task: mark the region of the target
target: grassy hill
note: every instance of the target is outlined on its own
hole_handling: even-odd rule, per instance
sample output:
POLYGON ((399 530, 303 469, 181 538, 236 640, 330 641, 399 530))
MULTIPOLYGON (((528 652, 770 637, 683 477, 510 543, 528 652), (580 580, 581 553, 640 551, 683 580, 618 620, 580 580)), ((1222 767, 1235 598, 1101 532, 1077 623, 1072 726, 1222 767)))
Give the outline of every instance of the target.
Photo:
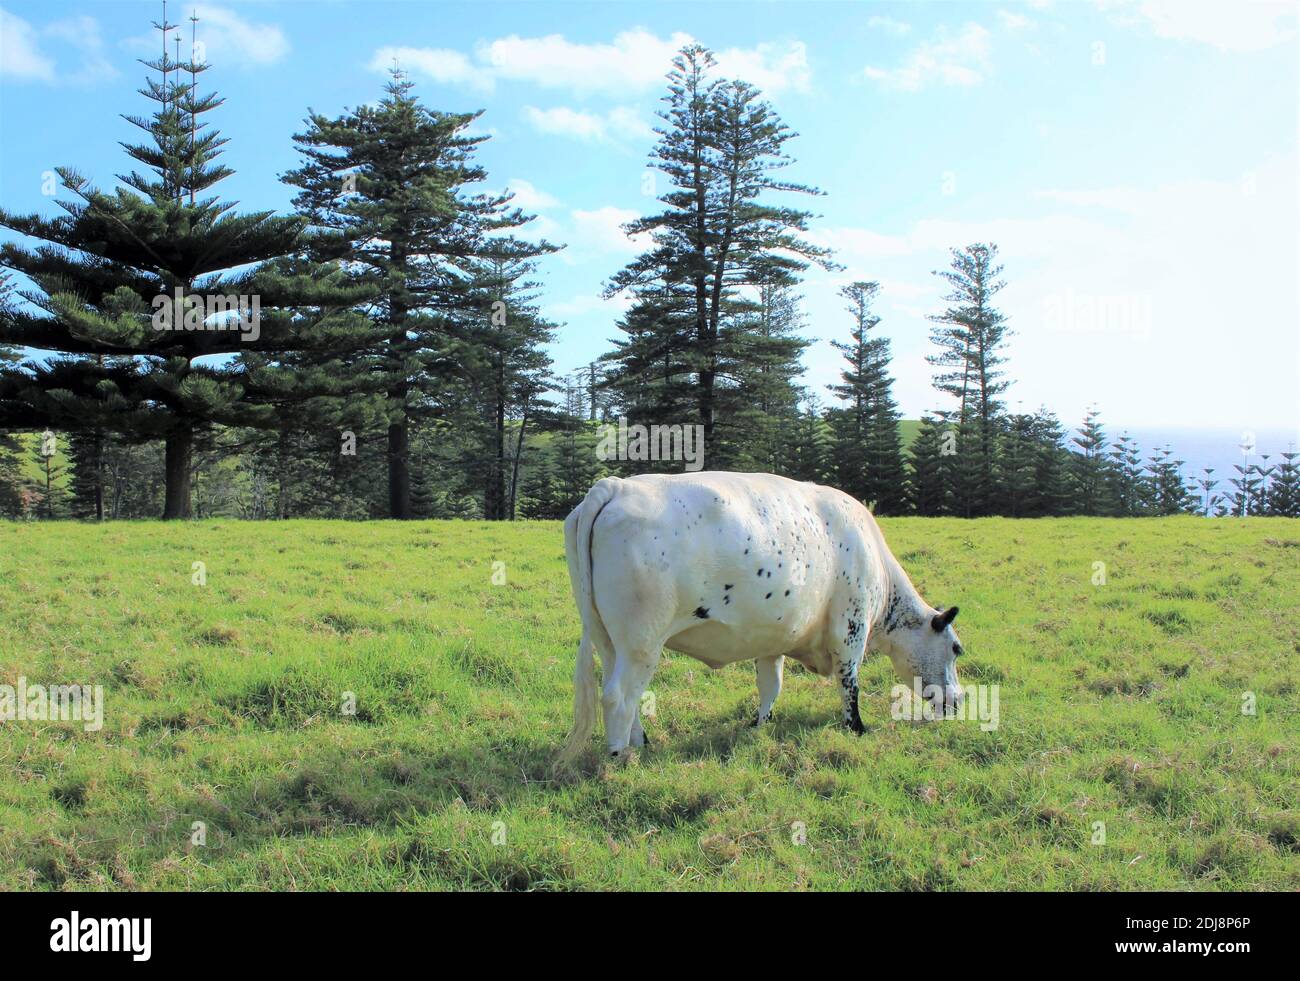
POLYGON ((901 419, 899 422, 899 430, 901 445, 904 452, 908 451, 918 434, 921 424, 920 420, 901 419))
POLYGON ((576 637, 559 524, 240 522, 0 525, 0 684, 103 684, 106 704, 103 730, 87 733, 79 723, 0 722, 0 889, 234 888, 1289 889, 1300 889, 1300 713, 1297 708, 1300 525, 1285 520, 911 519, 883 522, 893 549, 931 602, 961 604, 962 681, 1000 687, 1000 722, 995 732, 961 720, 919 725, 890 719, 891 670, 880 656, 863 665, 865 736, 839 729, 837 691, 792 666, 772 726, 749 729, 757 697, 748 664, 712 672, 685 656, 668 655, 652 686, 651 746, 626 767, 609 767, 595 739, 580 773, 554 780, 547 767, 568 725, 576 637), (204 562, 206 585, 193 585, 194 563, 204 562), (1095 562, 1105 563, 1106 585, 1093 585, 1095 562))

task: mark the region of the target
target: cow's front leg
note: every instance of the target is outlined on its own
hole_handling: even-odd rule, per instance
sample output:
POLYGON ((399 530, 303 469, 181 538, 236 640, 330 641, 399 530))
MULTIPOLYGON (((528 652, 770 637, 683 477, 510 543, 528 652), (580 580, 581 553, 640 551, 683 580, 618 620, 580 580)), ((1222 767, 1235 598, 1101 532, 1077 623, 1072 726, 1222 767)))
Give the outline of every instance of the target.
POLYGON ((852 669, 841 674, 840 678, 843 712, 843 720, 846 727, 856 734, 864 734, 865 728, 860 717, 859 702, 859 687, 857 677, 857 665, 853 664, 852 669))
POLYGON ((781 691, 783 674, 784 654, 769 657, 755 659, 757 681, 760 703, 757 715, 753 724, 756 728, 771 719, 774 704, 781 691))
POLYGON ((845 639, 834 652, 834 663, 841 690, 843 724, 857 735, 864 733, 865 729, 860 716, 858 675, 866 644, 865 629, 860 625, 860 621, 850 620, 845 639))

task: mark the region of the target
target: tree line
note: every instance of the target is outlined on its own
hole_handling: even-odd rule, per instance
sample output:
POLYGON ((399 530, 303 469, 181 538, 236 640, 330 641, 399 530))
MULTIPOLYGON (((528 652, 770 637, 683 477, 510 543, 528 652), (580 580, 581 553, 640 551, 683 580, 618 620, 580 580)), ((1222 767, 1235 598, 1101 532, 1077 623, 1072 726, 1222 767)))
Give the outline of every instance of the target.
POLYGON ((681 468, 680 462, 603 459, 596 449, 609 422, 698 426, 709 469, 761 470, 836 485, 887 515, 1300 514, 1300 469, 1295 452, 1239 471, 1235 480, 1188 482, 1168 449, 1145 459, 1129 437, 1110 442, 1094 412, 1071 438, 1051 413, 1011 414, 1005 408, 1007 323, 994 303, 1003 283, 996 245, 979 243, 952 250, 951 267, 938 273, 946 309, 931 319, 933 385, 946 404, 906 432, 893 394, 890 343, 880 332, 878 283, 857 280, 840 288, 845 311, 840 379, 820 395, 802 383, 807 323, 798 289, 809 267, 839 271, 832 255, 806 237, 813 214, 788 202, 823 192, 785 178, 793 134, 755 86, 721 77, 707 48, 689 44, 673 59, 649 166, 666 185, 655 212, 625 227, 648 246, 607 282, 606 295, 628 298, 611 349, 571 376, 558 376, 545 350, 559 329, 539 305, 538 262, 562 246, 526 234, 530 220, 507 193, 484 193, 475 113, 442 112, 422 105, 409 78, 395 68, 380 101, 333 117, 311 112, 294 138, 301 164, 281 178, 293 191, 293 214, 238 213, 213 190, 231 171, 217 160, 226 141, 206 119, 221 97, 198 92, 207 63, 168 54, 179 35, 163 14, 159 57, 145 61, 151 116, 125 116, 144 136, 124 149, 136 167, 107 192, 69 167, 56 170, 66 196, 55 219, 0 210, 0 225, 41 244, 0 246, 0 514, 95 519, 150 517, 562 518, 602 474, 681 468))

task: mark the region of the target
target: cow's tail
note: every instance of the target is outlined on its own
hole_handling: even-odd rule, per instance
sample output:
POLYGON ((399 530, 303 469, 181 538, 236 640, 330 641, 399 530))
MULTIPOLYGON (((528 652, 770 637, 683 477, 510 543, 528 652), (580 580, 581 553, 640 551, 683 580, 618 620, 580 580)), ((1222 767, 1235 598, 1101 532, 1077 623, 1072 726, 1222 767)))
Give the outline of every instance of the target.
POLYGON ((594 730, 600 702, 595 675, 594 654, 596 649, 612 654, 612 644, 594 602, 592 555, 592 535, 595 522, 600 513, 616 494, 620 484, 619 478, 609 477, 598 481, 565 521, 566 554, 572 589, 582 619, 583 629, 574 671, 574 718, 572 728, 558 756, 557 765, 566 766, 585 748, 594 730))

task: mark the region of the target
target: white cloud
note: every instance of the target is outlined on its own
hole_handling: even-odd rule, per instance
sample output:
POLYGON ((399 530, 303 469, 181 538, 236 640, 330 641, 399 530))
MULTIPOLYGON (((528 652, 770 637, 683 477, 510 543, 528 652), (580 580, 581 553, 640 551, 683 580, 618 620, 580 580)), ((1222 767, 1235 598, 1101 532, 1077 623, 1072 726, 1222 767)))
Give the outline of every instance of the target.
POLYGON ((475 65, 463 54, 454 50, 390 46, 376 50, 368 66, 370 70, 387 72, 395 66, 406 72, 421 75, 438 83, 465 84, 482 91, 490 90, 493 86, 492 78, 475 65))
POLYGON ((290 46, 281 29, 273 24, 247 21, 231 10, 219 6, 198 5, 197 9, 199 37, 204 40, 210 58, 246 64, 270 64, 280 60, 288 53, 290 46))
POLYGON ((648 139, 654 136, 654 129, 643 120, 638 112, 630 107, 622 106, 613 108, 606 116, 610 132, 627 139, 648 139))
MULTIPOLYGON (((1016 334, 1009 346, 1011 376, 1017 380, 1009 398, 1031 408, 1046 402, 1068 422, 1081 418, 1085 405, 1099 399, 1109 420, 1262 428, 1295 418, 1295 371, 1300 352, 1300 300, 1294 286, 1297 263, 1295 157, 1272 160, 1235 180, 1186 180, 1162 185, 1043 189, 1031 195, 1048 206, 1033 217, 969 221, 922 219, 893 236, 843 227, 820 231, 818 241, 838 248, 837 258, 857 278, 916 283, 918 269, 946 269, 949 248, 979 241, 998 243, 1008 285, 998 300, 1016 334)), ((942 284, 930 276, 928 296, 886 286, 881 298, 891 311, 884 323, 903 365, 915 365, 928 348, 924 315, 941 307, 942 284)), ((900 397, 909 413, 941 404, 924 371, 900 371, 900 397)))
POLYGON ((810 91, 811 71, 808 63, 806 46, 802 42, 794 41, 784 45, 761 43, 752 49, 731 48, 716 52, 717 70, 722 77, 743 79, 767 93, 777 93, 788 88, 801 92, 810 91))
POLYGON ((634 254, 649 246, 649 234, 629 238, 621 227, 640 217, 639 213, 633 210, 606 206, 595 210, 574 210, 571 215, 574 232, 574 245, 601 253, 623 253, 634 254))
POLYGON ((0 8, 0 75, 12 76, 30 80, 52 81, 54 77, 54 62, 40 51, 37 33, 28 22, 0 8))
MULTIPOLYGON (((207 4, 200 4, 187 9, 184 17, 177 19, 181 24, 181 55, 183 59, 189 55, 188 11, 192 8, 199 19, 197 26, 197 40, 203 47, 202 56, 212 65, 269 65, 281 60, 290 50, 289 42, 280 28, 272 23, 249 21, 229 8, 207 4)), ((146 56, 161 49, 157 30, 146 34, 127 39, 123 45, 146 56)))
POLYGON ((1249 2, 1225 3, 1220 0, 1141 0, 1135 3, 1104 0, 1098 5, 1112 13, 1112 20, 1125 26, 1148 26, 1157 36, 1173 40, 1205 43, 1225 51, 1244 52, 1264 49, 1294 39, 1297 10, 1296 4, 1253 0, 1249 2))
MULTIPOLYGON (((547 89, 564 89, 581 95, 611 93, 617 96, 660 88, 678 50, 693 40, 690 35, 679 31, 663 38, 641 27, 616 34, 612 42, 587 44, 570 41, 560 34, 526 38, 514 35, 478 43, 472 57, 446 49, 382 48, 371 58, 370 68, 387 70, 391 63, 390 52, 401 51, 403 66, 422 72, 442 83, 465 84, 485 91, 501 81, 520 82, 547 89)), ((716 52, 721 73, 749 80, 770 93, 787 89, 806 90, 811 76, 806 49, 800 41, 781 43, 761 43, 748 49, 732 48, 716 52)))
POLYGON ((910 24, 886 16, 874 15, 868 19, 867 26, 871 29, 878 29, 897 36, 909 33, 912 29, 910 24))
POLYGON ((532 106, 525 106, 522 111, 523 116, 534 128, 543 133, 568 136, 590 142, 604 142, 615 139, 641 139, 653 137, 653 130, 629 107, 617 107, 603 114, 564 107, 557 107, 543 110, 532 106))
POLYGON ((549 304, 546 309, 548 315, 554 317, 567 317, 602 314, 610 324, 622 317, 635 299, 629 292, 625 291, 607 299, 595 292, 575 295, 568 300, 549 304))
POLYGON ((528 38, 512 35, 478 45, 475 52, 479 62, 496 77, 527 82, 547 88, 564 88, 579 91, 634 91, 646 89, 661 82, 677 49, 691 40, 688 35, 679 32, 664 40, 640 27, 617 34, 612 43, 585 44, 572 42, 559 34, 528 38))
POLYGON ((967 24, 955 35, 942 29, 936 38, 923 42, 911 52, 900 66, 889 70, 869 65, 864 70, 865 76, 888 87, 904 91, 918 91, 933 83, 962 86, 978 85, 990 68, 990 34, 985 28, 972 22, 967 24))
POLYGON ((531 182, 518 178, 513 178, 507 182, 507 188, 514 196, 512 205, 530 211, 539 211, 557 206, 559 202, 556 198, 549 194, 536 188, 531 182))
POLYGON ((1017 13, 1003 9, 998 9, 997 15, 1003 26, 1012 31, 1017 31, 1031 26, 1032 23, 1030 19, 1022 14, 1017 13))
POLYGON ((828 227, 815 230, 807 237, 816 244, 833 249, 840 254, 866 266, 875 259, 908 255, 915 249, 905 238, 877 233, 866 229, 849 227, 828 227))
POLYGON ((0 75, 26 80, 55 83, 87 84, 116 76, 118 72, 104 54, 104 45, 96 19, 88 16, 75 16, 52 22, 39 29, 0 7, 0 75), (44 42, 52 40, 56 44, 74 49, 77 68, 68 69, 62 56, 57 60, 43 49, 44 42))
POLYGON ((605 138, 604 120, 597 115, 564 107, 557 107, 544 110, 531 106, 524 106, 522 115, 534 128, 543 133, 570 136, 585 140, 597 141, 605 138))

